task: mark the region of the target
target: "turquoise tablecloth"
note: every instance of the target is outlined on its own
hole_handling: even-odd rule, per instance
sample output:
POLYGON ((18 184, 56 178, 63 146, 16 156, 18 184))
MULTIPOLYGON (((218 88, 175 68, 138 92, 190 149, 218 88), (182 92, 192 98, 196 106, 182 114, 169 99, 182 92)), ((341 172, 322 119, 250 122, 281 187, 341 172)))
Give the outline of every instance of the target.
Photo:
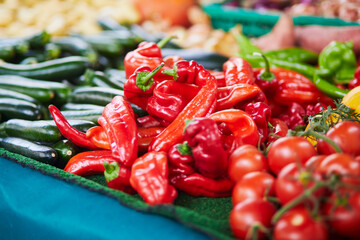
POLYGON ((16 163, 0 157, 0 239, 74 239, 79 240, 84 239, 88 240, 95 239, 188 239, 208 239, 208 237, 202 234, 184 226, 177 222, 161 216, 139 212, 121 205, 116 200, 106 196, 40 173, 34 170, 23 167, 16 163))

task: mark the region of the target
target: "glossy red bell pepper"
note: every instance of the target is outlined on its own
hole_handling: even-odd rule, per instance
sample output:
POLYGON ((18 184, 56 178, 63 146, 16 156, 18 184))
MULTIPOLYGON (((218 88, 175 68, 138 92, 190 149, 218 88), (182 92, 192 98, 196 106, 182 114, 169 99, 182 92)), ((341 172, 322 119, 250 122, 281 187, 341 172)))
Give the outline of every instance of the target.
POLYGON ((81 176, 96 174, 102 174, 105 170, 104 166, 104 162, 112 163, 118 160, 113 156, 111 151, 107 150, 95 150, 93 151, 88 151, 79 153, 72 157, 67 164, 64 169, 64 171, 75 174, 81 176))
POLYGON ((225 76, 225 81, 227 86, 230 86, 241 83, 251 84, 251 86, 255 82, 253 70, 250 64, 245 60, 241 58, 237 57, 231 57, 230 59, 223 64, 223 69, 225 76))
POLYGON ((79 131, 70 125, 70 124, 66 119, 58 108, 53 105, 49 105, 49 107, 48 108, 59 130, 64 137, 68 139, 76 145, 80 147, 82 147, 90 149, 98 149, 98 147, 88 139, 86 138, 86 134, 82 132, 79 131))
POLYGON ((130 182, 131 185, 148 204, 153 205, 159 204, 172 203, 177 196, 176 190, 173 186, 169 184, 168 177, 168 165, 167 154, 164 152, 149 152, 144 155, 136 159, 132 167, 130 182))
POLYGON ((210 114, 215 110, 216 104, 217 88, 215 79, 209 72, 204 69, 199 68, 194 82, 195 84, 202 87, 193 99, 192 99, 178 115, 174 121, 163 131, 159 135, 155 137, 149 148, 150 151, 168 151, 170 147, 177 143, 181 142, 183 135, 183 130, 185 126, 185 120, 200 117, 206 116, 210 114))
POLYGON ((136 158, 138 149, 137 136, 137 128, 135 120, 133 111, 130 104, 121 96, 117 96, 112 99, 112 102, 106 105, 101 116, 99 118, 99 124, 103 127, 106 132, 112 153, 117 158, 119 163, 127 167, 131 166, 133 162, 136 158))
POLYGON ((230 132, 227 133, 223 131, 223 139, 227 145, 230 145, 228 150, 230 153, 240 146, 244 144, 249 144, 255 146, 257 146, 259 139, 259 133, 256 125, 254 121, 249 114, 241 110, 233 109, 230 109, 217 112, 210 115, 209 118, 220 124, 220 123, 224 123, 226 125, 226 129, 230 132))

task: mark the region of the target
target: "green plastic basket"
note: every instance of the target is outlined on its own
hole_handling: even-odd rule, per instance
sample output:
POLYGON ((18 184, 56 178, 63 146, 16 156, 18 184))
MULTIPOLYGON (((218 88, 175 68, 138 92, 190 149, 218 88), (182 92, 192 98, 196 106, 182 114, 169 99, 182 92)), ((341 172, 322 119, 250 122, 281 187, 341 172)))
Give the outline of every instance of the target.
MULTIPOLYGON (((239 8, 233 7, 229 7, 219 4, 212 4, 210 5, 203 6, 203 10, 210 16, 212 25, 216 29, 222 29, 226 31, 233 27, 237 24, 241 24, 243 33, 248 36, 257 37, 265 34, 271 31, 271 30, 278 20, 281 14, 271 12, 263 13, 250 9, 239 8)), ((309 25, 338 26, 359 26, 360 24, 355 22, 349 22, 342 20, 338 18, 329 18, 310 16, 297 16, 293 18, 294 24, 298 26, 309 25)))

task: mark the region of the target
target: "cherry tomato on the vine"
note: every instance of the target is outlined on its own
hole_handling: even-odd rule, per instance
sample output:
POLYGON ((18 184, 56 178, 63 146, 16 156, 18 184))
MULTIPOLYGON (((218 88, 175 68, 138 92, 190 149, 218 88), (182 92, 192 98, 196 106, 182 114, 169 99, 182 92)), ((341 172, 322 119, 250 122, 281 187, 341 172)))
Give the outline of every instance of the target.
POLYGON ((243 145, 235 150, 229 157, 229 161, 228 172, 231 179, 236 182, 240 180, 244 175, 250 172, 259 171, 268 171, 268 166, 266 158, 257 148, 251 145, 243 145))
MULTIPOLYGON (((360 155, 360 148, 359 144, 360 140, 360 124, 356 122, 350 121, 344 121, 337 124, 328 131, 325 136, 331 139, 334 143, 338 145, 343 152, 344 153, 356 156, 360 155)), ((336 152, 334 148, 328 143, 322 139, 319 139, 317 145, 318 152, 322 154, 331 154, 336 152)))
POLYGON ((236 184, 233 190, 232 200, 234 207, 238 203, 244 201, 248 199, 266 199, 266 196, 273 196, 275 191, 274 192, 274 188, 275 178, 271 174, 264 172, 252 172, 243 176, 243 178, 238 182, 236 184))
MULTIPOLYGON (((232 210, 230 214, 230 226, 235 236, 240 239, 245 239, 248 235, 248 237, 252 237, 251 232, 249 233, 256 224, 260 224, 264 227, 268 228, 271 227, 271 220, 276 211, 274 205, 267 201, 259 199, 250 199, 237 204, 232 210)), ((257 235, 257 239, 264 239, 266 235, 258 228, 257 235)))
POLYGON ((298 207, 292 209, 288 211, 279 219, 275 225, 274 229, 273 240, 300 240, 309 239, 320 240, 324 240, 328 239, 328 232, 326 224, 322 221, 317 221, 313 219, 308 211, 305 207, 298 207))
POLYGON ((271 171, 277 175, 278 175, 282 168, 288 164, 293 162, 297 162, 304 165, 307 160, 313 156, 317 154, 313 146, 309 141, 302 137, 284 137, 277 140, 270 146, 268 154, 268 160, 271 171))

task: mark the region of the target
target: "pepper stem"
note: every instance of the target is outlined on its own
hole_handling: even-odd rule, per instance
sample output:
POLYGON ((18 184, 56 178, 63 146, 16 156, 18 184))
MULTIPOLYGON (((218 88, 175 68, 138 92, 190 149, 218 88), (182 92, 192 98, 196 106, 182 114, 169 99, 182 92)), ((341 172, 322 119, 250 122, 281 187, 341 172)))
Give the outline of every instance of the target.
POLYGON ((157 43, 157 45, 159 48, 163 48, 170 40, 174 38, 173 36, 168 36, 164 38, 157 43))
POLYGON ((162 63, 160 65, 150 72, 138 72, 136 76, 136 84, 141 90, 145 91, 149 89, 150 89, 154 82, 153 76, 166 64, 162 63))
POLYGON ((167 69, 162 71, 163 74, 167 75, 172 76, 175 81, 178 79, 179 75, 178 76, 177 71, 178 69, 177 64, 174 64, 173 69, 167 69))
POLYGON ((188 144, 186 141, 182 144, 178 144, 176 147, 178 151, 181 155, 192 155, 192 149, 188 144))
POLYGON ((262 80, 267 81, 272 81, 275 77, 275 76, 270 70, 270 65, 268 60, 263 53, 256 52, 252 54, 256 56, 260 56, 264 59, 265 65, 265 69, 259 74, 259 78, 262 80))
POLYGON ((104 175, 107 182, 109 182, 115 179, 119 176, 119 172, 120 168, 119 164, 117 162, 113 162, 109 164, 107 161, 104 161, 103 163, 104 169, 105 167, 104 175))

